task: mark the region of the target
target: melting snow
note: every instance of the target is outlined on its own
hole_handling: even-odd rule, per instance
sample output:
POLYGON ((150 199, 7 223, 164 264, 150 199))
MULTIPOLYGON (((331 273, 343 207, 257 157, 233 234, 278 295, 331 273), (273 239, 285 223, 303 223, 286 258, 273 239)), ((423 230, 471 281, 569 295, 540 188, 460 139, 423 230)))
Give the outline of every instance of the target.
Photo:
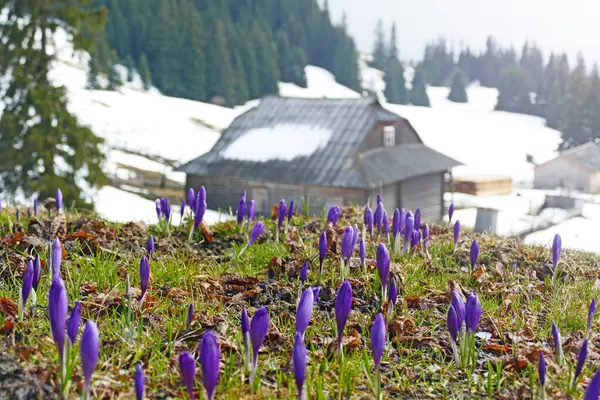
POLYGON ((300 87, 292 83, 279 82, 279 91, 281 96, 286 97, 315 98, 359 98, 361 95, 347 87, 342 85, 335 81, 335 77, 327 70, 315 66, 307 65, 305 70, 307 81, 307 88, 300 87))
POLYGON ((332 135, 332 130, 324 128, 300 124, 278 124, 274 126, 253 129, 246 132, 227 147, 221 154, 223 158, 259 162, 263 162, 276 159, 285 161, 289 161, 297 157, 308 156, 326 146, 332 135))

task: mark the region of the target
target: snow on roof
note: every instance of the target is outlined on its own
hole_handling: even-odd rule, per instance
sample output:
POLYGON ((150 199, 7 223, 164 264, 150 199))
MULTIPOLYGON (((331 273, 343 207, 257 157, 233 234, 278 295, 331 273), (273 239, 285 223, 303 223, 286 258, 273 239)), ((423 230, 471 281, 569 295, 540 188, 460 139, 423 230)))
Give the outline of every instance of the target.
POLYGON ((290 161, 297 157, 308 156, 327 145, 333 133, 331 129, 303 124, 284 124, 266 127, 251 129, 241 135, 226 148, 221 154, 222 158, 259 162, 274 160, 290 161))

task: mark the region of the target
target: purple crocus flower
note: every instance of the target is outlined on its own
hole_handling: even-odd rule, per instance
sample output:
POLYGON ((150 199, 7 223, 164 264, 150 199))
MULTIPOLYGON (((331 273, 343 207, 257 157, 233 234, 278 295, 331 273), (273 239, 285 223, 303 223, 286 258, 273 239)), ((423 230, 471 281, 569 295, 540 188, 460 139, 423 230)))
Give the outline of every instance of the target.
POLYGON ((136 396, 136 400, 143 400, 144 396, 145 388, 145 381, 144 374, 141 362, 139 360, 136 364, 134 379, 134 384, 136 396))
POLYGON ((327 250, 328 246, 326 233, 327 232, 323 231, 320 236, 319 241, 319 258, 320 266, 319 279, 321 279, 323 268, 323 264, 327 254, 327 250))
POLYGON ((249 205, 247 208, 247 214, 249 223, 254 220, 255 214, 255 209, 256 205, 255 204, 255 200, 250 200, 249 205))
POLYGON ((53 339, 57 347, 61 361, 63 359, 63 355, 65 339, 66 321, 68 309, 68 302, 66 288, 60 276, 54 276, 49 292, 48 311, 51 331, 53 339))
POLYGON ((367 233, 368 231, 371 239, 372 239, 373 235, 374 217, 373 213, 368 203, 367 203, 364 214, 364 222, 367 233))
POLYGON ((380 194, 381 193, 377 193, 376 199, 377 203, 377 204, 382 203, 382 198, 380 194))
POLYGON ((306 280, 309 266, 309 262, 310 261, 306 260, 303 265, 300 274, 300 279, 302 286, 306 280))
POLYGON ((451 305, 448 311, 447 318, 447 325, 448 331, 454 343, 457 344, 458 338, 458 333, 460 329, 460 325, 459 318, 458 314, 453 305, 451 305))
POLYGON ((252 373, 251 375, 250 382, 254 381, 256 370, 259 350, 269 330, 269 317, 267 309, 264 307, 260 307, 255 313, 252 318, 250 325, 250 330, 249 332, 252 345, 253 355, 252 373))
POLYGON ((56 209, 58 213, 63 207, 63 197, 60 189, 59 187, 56 191, 55 201, 56 205, 56 209))
POLYGON ((390 304, 395 305, 397 300, 398 291, 397 288, 396 279, 392 277, 388 290, 388 300, 390 304))
POLYGON ((556 353, 556 358, 558 365, 562 365, 563 354, 562 345, 562 341, 560 332, 555 322, 552 322, 552 328, 553 340, 556 353))
POLYGON ((342 239, 341 248, 341 257, 344 262, 347 262, 351 256, 353 248, 354 232, 353 227, 347 226, 344 231, 342 239))
POLYGON ((538 370, 541 389, 544 392, 546 373, 547 369, 547 365, 542 351, 540 351, 539 356, 538 370))
POLYGON ((291 200, 288 211, 287 216, 288 223, 290 221, 294 214, 295 210, 295 205, 294 200, 291 200))
POLYGON ((198 229, 201 224, 207 208, 206 197, 206 193, 203 185, 199 190, 196 202, 196 207, 194 219, 194 229, 198 229))
POLYGON ((264 224, 262 221, 258 221, 253 227, 251 231, 250 236, 248 243, 248 245, 252 245, 262 234, 264 231, 264 224))
POLYGON ((206 391, 208 400, 213 400, 218 382, 219 374, 220 352, 219 345, 212 331, 208 331, 203 334, 200 352, 200 360, 203 384, 206 391))
POLYGON ((383 216, 382 225, 383 232, 386 236, 389 232, 389 221, 387 213, 387 212, 384 208, 383 212, 383 216))
POLYGON ((237 211, 237 224, 240 225, 243 223, 244 218, 246 214, 246 194, 244 190, 238 204, 237 211))
POLYGON ((355 248, 358 243, 359 235, 359 229, 357 225, 355 223, 353 226, 353 237, 352 252, 350 253, 353 253, 355 248))
POLYGON ((600 370, 593 375, 593 376, 587 388, 585 393, 584 400, 597 400, 600 396, 600 370))
POLYGON ((313 292, 314 303, 317 304, 318 300, 318 296, 320 292, 321 288, 321 286, 313 286, 315 287, 311 287, 311 289, 313 292))
POLYGON ((281 199, 279 203, 278 210, 278 220, 277 227, 278 231, 279 231, 285 219, 287 210, 285 200, 281 199))
POLYGON ((92 375, 98 361, 100 350, 100 341, 98 328, 95 322, 91 320, 88 320, 84 328, 81 340, 80 352, 82 367, 85 383, 85 390, 89 393, 92 375))
POLYGON ((562 249, 562 240, 560 235, 557 233, 554 237, 552 247, 552 261, 554 268, 554 270, 556 270, 560 257, 562 249))
POLYGON ((162 207, 160 199, 156 199, 155 202, 155 207, 158 219, 160 220, 162 216, 162 207))
POLYGON ((201 186, 198 190, 196 196, 196 206, 197 208, 199 204, 197 203, 201 202, 205 202, 206 200, 206 190, 204 186, 201 186))
POLYGON ((341 351, 343 332, 348 318, 350 313, 352 302, 352 288, 349 282, 346 280, 341 285, 336 296, 335 303, 335 314, 337 326, 338 338, 338 351, 341 351))
POLYGON ((191 324, 193 320, 194 307, 193 304, 189 304, 187 312, 186 321, 186 331, 189 331, 191 324))
POLYGON ((471 245, 470 249, 470 253, 471 271, 475 268, 480 250, 480 248, 478 243, 476 239, 474 239, 471 245))
POLYGON ((581 373, 587 357, 588 351, 588 341, 589 340, 585 339, 578 355, 573 382, 572 387, 574 388, 577 383, 579 376, 581 373))
POLYGON ((454 247, 454 251, 456 251, 456 248, 458 243, 460 232, 460 222, 461 221, 457 220, 454 225, 453 232, 454 247))
POLYGON ((450 223, 452 219, 454 213, 455 207, 453 203, 451 203, 448 210, 449 222, 450 223))
POLYGON ((414 228, 416 230, 420 230, 421 222, 421 212, 420 208, 418 208, 415 210, 414 219, 415 219, 414 228))
POLYGON ((296 316, 296 332, 300 333, 303 337, 306 330, 310 321, 312 315, 314 304, 314 294, 312 289, 308 288, 303 292, 297 307, 296 316))
POLYGON ((191 210, 193 211, 196 209, 195 204, 196 200, 196 196, 193 188, 189 188, 187 194, 187 198, 188 204, 191 210))
POLYGON ((36 253, 33 264, 34 270, 33 287, 36 292, 41 278, 41 261, 39 256, 40 255, 36 253))
POLYGON ((385 345, 386 339, 386 328, 385 321, 383 316, 380 312, 376 317, 371 330, 371 346, 375 367, 376 370, 378 370, 383 353, 385 345))
POLYGON ((161 199, 161 207, 162 213, 165 218, 166 222, 170 221, 171 213, 171 207, 169 199, 165 197, 161 199))
POLYGON ((428 255, 429 254, 428 252, 429 244, 430 232, 428 224, 424 224, 423 229, 423 242, 426 254, 428 255))
POLYGON ((377 229, 378 233, 381 233, 383 220, 383 215, 384 210, 382 202, 378 202, 376 209, 374 213, 374 223, 377 229))
POLYGON ((405 252, 410 249, 407 247, 409 246, 409 242, 410 240, 411 242, 414 229, 414 217, 411 211, 408 211, 406 217, 405 223, 404 238, 404 243, 403 250, 401 251, 405 252))
POLYGON ((596 299, 594 298, 591 303, 589 307, 586 334, 586 339, 589 339, 590 333, 592 328, 594 315, 595 314, 596 304, 596 299))
POLYGON ((195 398, 194 393, 195 367, 195 362, 193 357, 189 352, 185 351, 179 355, 179 368, 181 377, 186 388, 189 396, 192 400, 195 398))
POLYGON ((31 290, 33 286, 34 276, 34 268, 32 260, 29 260, 26 267, 25 273, 24 273, 20 299, 22 305, 21 309, 24 309, 24 307, 30 294, 31 290))
POLYGON ((145 298, 145 296, 148 288, 150 271, 150 267, 148 258, 146 256, 142 256, 139 266, 140 282, 141 289, 140 308, 145 298))
POLYGON ((150 235, 147 240, 146 247, 147 251, 149 256, 152 256, 154 254, 155 250, 155 246, 154 242, 153 235, 150 235))
POLYGON ((180 209, 181 220, 183 221, 183 218, 185 214, 186 202, 185 200, 182 200, 181 204, 180 209))
POLYGON ((460 329, 466 317, 466 311, 465 302, 463 302, 460 296, 456 290, 452 290, 451 295, 452 298, 451 303, 456 313, 459 329, 460 329))
POLYGON ((399 230, 400 234, 403 234, 405 229, 406 217, 406 213, 403 207, 400 209, 399 218, 399 230))
POLYGON ((62 258, 62 248, 60 240, 56 237, 53 243, 51 258, 52 277, 60 276, 60 270, 62 258))
POLYGON ((306 371, 306 362, 307 354, 306 347, 304 343, 303 336, 298 332, 296 332, 294 340, 294 345, 292 354, 292 358, 294 375, 297 387, 298 399, 303 399, 303 388, 305 379, 306 371))
POLYGON ((365 237, 361 237, 359 247, 359 254, 361 263, 365 268, 366 250, 366 244, 364 238, 365 237))
POLYGON ((335 205, 329 209, 326 223, 331 222, 333 226, 336 226, 338 221, 341 214, 341 210, 339 206, 335 205))
POLYGON ((33 206, 34 216, 36 216, 37 218, 39 206, 39 201, 38 197, 35 197, 33 201, 33 206))
POLYGON ((400 212, 398 208, 396 208, 393 215, 392 222, 392 233, 395 239, 400 232, 400 212))
POLYGON ((68 320, 67 325, 67 332, 71 345, 75 343, 80 324, 81 320, 81 304, 78 300, 75 304, 68 320))
POLYGON ((241 326, 242 334, 243 336, 247 334, 249 331, 249 321, 247 311, 245 305, 242 309, 241 322, 241 326))
POLYGON ((467 330, 471 332, 475 332, 482 315, 482 307, 476 293, 470 293, 467 298, 465 306, 465 318, 466 326, 467 330))
POLYGON ((245 305, 242 309, 241 320, 241 328, 243 340, 245 360, 247 366, 250 365, 250 348, 251 342, 250 344, 249 325, 249 321, 247 311, 245 305))
POLYGON ((414 250, 418 245, 420 240, 420 231, 416 230, 413 230, 412 235, 411 242, 411 246, 414 250))
POLYGON ((376 263, 378 272, 382 286, 382 303, 385 302, 385 294, 387 290, 387 284, 389 272, 390 264, 390 256, 388 251, 386 247, 383 243, 380 243, 377 248, 376 255, 376 263))

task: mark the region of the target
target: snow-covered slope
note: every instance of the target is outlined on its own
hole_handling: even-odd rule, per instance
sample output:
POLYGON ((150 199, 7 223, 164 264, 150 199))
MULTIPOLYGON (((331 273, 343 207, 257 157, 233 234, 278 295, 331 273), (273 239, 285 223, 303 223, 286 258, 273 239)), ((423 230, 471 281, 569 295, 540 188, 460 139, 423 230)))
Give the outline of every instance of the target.
POLYGON ((308 65, 305 70, 307 81, 307 88, 302 88, 292 83, 280 82, 279 87, 280 95, 286 97, 319 98, 357 98, 362 95, 336 82, 334 76, 328 71, 319 67, 308 65))

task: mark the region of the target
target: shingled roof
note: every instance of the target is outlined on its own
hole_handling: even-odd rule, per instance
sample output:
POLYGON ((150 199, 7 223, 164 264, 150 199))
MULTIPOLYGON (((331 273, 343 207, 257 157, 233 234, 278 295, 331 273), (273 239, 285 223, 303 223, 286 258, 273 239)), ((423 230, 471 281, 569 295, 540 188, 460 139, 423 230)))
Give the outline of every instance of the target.
POLYGON ((594 172, 600 171, 600 147, 596 144, 592 142, 587 143, 565 151, 560 154, 559 158, 562 158, 579 165, 589 171, 594 172))
POLYGON ((257 107, 236 118, 210 151, 180 167, 179 171, 202 176, 229 176, 275 182, 342 187, 369 188, 383 181, 392 182, 427 173, 446 170, 458 163, 422 145, 411 147, 407 145, 367 152, 361 160, 358 151, 365 138, 375 127, 377 122, 388 122, 405 121, 402 117, 382 108, 374 97, 367 97, 348 99, 309 99, 269 96, 262 99, 257 107), (390 165, 374 158, 381 157, 390 160, 396 156, 411 156, 412 161, 397 165, 403 170, 391 170, 390 165), (411 152, 418 148, 421 159, 417 160, 411 152), (307 139, 308 145, 298 144, 298 137, 307 139), (242 143, 246 146, 240 158, 239 149, 242 143), (388 171, 385 177, 381 176, 380 168, 388 171), (249 141, 250 135, 258 140, 249 141), (268 137, 272 142, 264 144, 268 137), (306 147, 313 150, 302 152, 306 147), (238 150, 232 152, 234 145, 238 150), (263 141, 257 145, 259 138, 263 141), (293 134, 295 141, 290 139, 293 134))

